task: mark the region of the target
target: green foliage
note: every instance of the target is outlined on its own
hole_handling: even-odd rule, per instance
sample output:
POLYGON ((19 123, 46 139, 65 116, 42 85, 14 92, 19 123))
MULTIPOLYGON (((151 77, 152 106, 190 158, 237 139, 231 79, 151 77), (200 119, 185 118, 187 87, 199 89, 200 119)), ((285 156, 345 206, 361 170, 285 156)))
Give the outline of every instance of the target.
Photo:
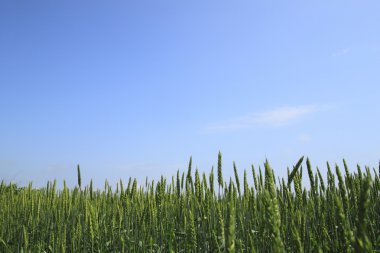
POLYGON ((259 167, 257 175, 252 165, 253 185, 249 185, 246 171, 244 171, 242 190, 235 162, 233 166, 234 180, 230 179, 228 185, 222 178, 222 157, 219 151, 217 165, 217 181, 219 192, 214 191, 214 170, 212 169, 209 176, 196 170, 192 173, 192 159, 190 158, 187 172, 178 173, 170 181, 162 177, 155 183, 146 181, 143 188, 136 179, 130 178, 127 185, 120 179, 115 190, 106 182, 103 190, 94 188, 91 180, 88 186, 82 185, 79 165, 77 169, 79 184, 70 190, 64 181, 63 189, 57 189, 57 182, 48 182, 44 188, 33 188, 32 184, 22 187, 2 181, 0 185, 0 252, 182 252, 376 252, 380 250, 380 176, 376 169, 371 172, 367 166, 364 171, 358 166, 356 171, 351 173, 344 160, 344 174, 337 165, 334 172, 327 163, 327 176, 325 181, 318 167, 314 174, 309 159, 305 160, 310 183, 303 187, 302 170, 303 157, 297 162, 292 171, 288 171, 288 179, 275 179, 274 171, 266 160, 263 170, 259 167))

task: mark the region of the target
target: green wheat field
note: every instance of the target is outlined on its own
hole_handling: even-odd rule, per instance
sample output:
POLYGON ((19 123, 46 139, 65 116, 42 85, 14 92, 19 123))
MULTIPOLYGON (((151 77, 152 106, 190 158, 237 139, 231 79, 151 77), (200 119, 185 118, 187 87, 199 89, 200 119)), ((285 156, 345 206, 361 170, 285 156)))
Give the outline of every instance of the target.
POLYGON ((77 170, 78 176, 78 185, 70 190, 65 183, 63 189, 57 189, 56 182, 48 182, 45 188, 22 187, 2 181, 0 188, 0 252, 266 252, 380 252, 380 171, 366 167, 348 168, 345 162, 343 168, 327 165, 327 175, 322 175, 317 168, 312 168, 309 159, 301 158, 288 172, 287 178, 276 178, 270 165, 267 160, 262 167, 244 171, 244 178, 239 178, 237 168, 233 166, 235 177, 226 179, 222 175, 222 156, 219 152, 217 168, 213 168, 208 175, 202 174, 192 168, 191 157, 187 172, 178 171, 176 175, 170 178, 161 177, 160 181, 147 181, 143 185, 131 178, 126 182, 120 181, 114 189, 106 182, 103 190, 93 189, 92 180, 88 186, 82 186, 79 165, 77 170), (254 181, 253 185, 248 185, 248 177, 254 181))

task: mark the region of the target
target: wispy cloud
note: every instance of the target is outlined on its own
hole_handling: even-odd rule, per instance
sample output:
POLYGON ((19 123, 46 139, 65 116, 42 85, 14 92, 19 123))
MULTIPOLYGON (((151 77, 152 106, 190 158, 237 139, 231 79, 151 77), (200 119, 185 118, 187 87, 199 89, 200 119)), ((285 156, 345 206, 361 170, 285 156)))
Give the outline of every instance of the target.
POLYGON ((210 125, 204 128, 204 132, 229 132, 252 128, 261 126, 266 127, 278 127, 290 124, 299 119, 320 109, 320 107, 313 105, 308 105, 304 106, 285 106, 262 112, 248 115, 241 117, 210 125))
POLYGON ((312 139, 311 135, 304 133, 302 135, 301 133, 298 137, 298 140, 302 142, 305 142, 306 143, 311 141, 312 139))
POLYGON ((255 118, 255 122, 258 124, 262 125, 275 126, 279 126, 286 125, 297 119, 302 117, 313 112, 317 110, 316 106, 301 106, 295 107, 285 106, 287 107, 282 107, 272 110, 260 113, 255 118))
POLYGON ((342 49, 333 53, 332 52, 332 57, 336 57, 343 56, 347 54, 351 51, 351 48, 346 48, 342 49))

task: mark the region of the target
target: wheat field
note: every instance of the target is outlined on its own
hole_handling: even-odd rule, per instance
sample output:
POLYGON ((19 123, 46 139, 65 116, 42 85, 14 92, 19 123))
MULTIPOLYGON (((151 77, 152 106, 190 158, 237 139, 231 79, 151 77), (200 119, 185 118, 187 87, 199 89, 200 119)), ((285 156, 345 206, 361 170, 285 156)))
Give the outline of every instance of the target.
POLYGON ((131 178, 125 183, 121 179, 114 190, 106 181, 104 189, 93 189, 92 181, 86 186, 82 185, 79 165, 77 170, 78 182, 76 187, 69 189, 64 182, 63 189, 57 189, 56 181, 47 183, 44 188, 22 187, 2 181, 0 187, 0 252, 380 252, 380 170, 357 166, 355 170, 349 169, 346 164, 341 168, 336 165, 332 168, 327 163, 327 175, 322 176, 318 168, 312 168, 310 161, 302 157, 288 172, 287 178, 277 179, 268 161, 265 161, 264 166, 244 171, 244 178, 240 179, 235 163, 233 167, 235 178, 223 179, 222 156, 219 152, 217 169, 212 168, 208 175, 192 169, 192 158, 186 172, 179 172, 170 178, 161 177, 158 181, 146 181, 144 185, 138 185, 137 180, 131 178), (252 177, 254 184, 248 184, 248 177, 252 177), (309 183, 306 188, 303 184, 306 178, 309 183))

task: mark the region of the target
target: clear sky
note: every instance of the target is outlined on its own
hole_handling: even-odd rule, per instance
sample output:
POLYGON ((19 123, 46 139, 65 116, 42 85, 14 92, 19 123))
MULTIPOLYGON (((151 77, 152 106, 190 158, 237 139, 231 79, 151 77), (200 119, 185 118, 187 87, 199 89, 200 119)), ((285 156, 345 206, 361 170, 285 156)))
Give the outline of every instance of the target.
POLYGON ((380 1, 243 1, 196 0, 186 1, 171 0, 51 1, 25 1, 3 0, 0 4, 0 178, 23 184, 33 181, 35 185, 42 186, 50 179, 67 180, 70 186, 76 183, 76 163, 81 165, 84 184, 92 177, 97 185, 103 185, 105 178, 114 183, 120 178, 137 177, 140 182, 147 176, 152 179, 162 175, 170 177, 179 169, 185 172, 189 157, 193 155, 193 164, 203 171, 208 171, 216 164, 218 150, 222 151, 225 177, 232 175, 232 160, 236 161, 239 170, 250 169, 251 163, 258 167, 267 157, 278 176, 285 176, 287 166, 293 166, 301 155, 309 156, 313 165, 325 168, 325 161, 341 163, 343 157, 353 169, 356 164, 377 166, 380 156, 380 1))

